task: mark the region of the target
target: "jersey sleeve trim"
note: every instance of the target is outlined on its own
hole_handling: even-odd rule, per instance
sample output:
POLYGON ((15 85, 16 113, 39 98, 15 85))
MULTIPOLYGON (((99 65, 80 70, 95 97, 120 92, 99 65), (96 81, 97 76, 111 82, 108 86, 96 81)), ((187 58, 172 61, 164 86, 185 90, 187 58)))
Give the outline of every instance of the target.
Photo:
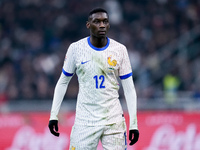
POLYGON ((106 49, 109 45, 110 44, 110 40, 107 36, 106 39, 107 37, 107 42, 106 46, 102 47, 103 48, 98 48, 92 45, 90 41, 90 35, 87 39, 89 46, 93 49, 97 51, 102 51, 106 49))
POLYGON ((66 72, 63 68, 62 71, 66 76, 73 76, 73 73, 70 73, 66 72))
POLYGON ((121 80, 122 79, 126 79, 131 76, 132 76, 132 71, 131 73, 121 76, 119 76, 121 80))

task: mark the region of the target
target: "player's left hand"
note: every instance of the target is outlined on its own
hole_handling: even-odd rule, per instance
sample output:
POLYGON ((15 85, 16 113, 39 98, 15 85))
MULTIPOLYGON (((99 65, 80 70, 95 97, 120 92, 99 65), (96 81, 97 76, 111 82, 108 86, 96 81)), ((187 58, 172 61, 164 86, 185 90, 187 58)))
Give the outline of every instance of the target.
POLYGON ((58 121, 56 120, 50 120, 48 126, 51 133, 56 136, 59 137, 60 132, 59 134, 58 132, 58 121))
POLYGON ((133 145, 134 144, 138 141, 139 137, 139 131, 135 129, 133 130, 129 130, 129 140, 131 141, 129 145, 133 145))

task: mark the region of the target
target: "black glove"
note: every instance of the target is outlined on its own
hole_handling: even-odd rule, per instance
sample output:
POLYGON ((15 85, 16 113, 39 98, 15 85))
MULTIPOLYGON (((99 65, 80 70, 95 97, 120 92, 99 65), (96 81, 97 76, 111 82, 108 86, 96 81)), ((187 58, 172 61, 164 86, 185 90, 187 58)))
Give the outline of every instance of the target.
POLYGON ((58 131, 58 120, 50 120, 48 125, 50 132, 54 135, 59 137, 60 132, 59 134, 58 131), (55 129, 55 130, 54 131, 54 129, 55 129), (56 132, 55 133, 55 131, 56 131, 56 132))
POLYGON ((139 131, 135 129, 133 130, 129 130, 129 140, 131 141, 129 145, 133 145, 134 144, 138 141, 139 137, 139 131), (133 135, 134 135, 134 136, 133 137, 133 135))

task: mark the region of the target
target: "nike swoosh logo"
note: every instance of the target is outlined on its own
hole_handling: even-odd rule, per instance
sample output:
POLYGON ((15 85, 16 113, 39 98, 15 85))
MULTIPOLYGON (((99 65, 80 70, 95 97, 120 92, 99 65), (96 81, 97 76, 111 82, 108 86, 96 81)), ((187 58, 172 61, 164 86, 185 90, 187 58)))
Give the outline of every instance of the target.
POLYGON ((91 60, 89 60, 84 62, 82 60, 81 64, 84 64, 90 61, 91 60))

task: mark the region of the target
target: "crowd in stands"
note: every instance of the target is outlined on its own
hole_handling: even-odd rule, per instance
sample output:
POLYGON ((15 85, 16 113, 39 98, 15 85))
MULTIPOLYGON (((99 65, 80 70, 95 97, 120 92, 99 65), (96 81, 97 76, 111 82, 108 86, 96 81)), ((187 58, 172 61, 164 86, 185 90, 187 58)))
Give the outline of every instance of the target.
MULTIPOLYGON (((108 36, 126 45, 128 50, 133 69, 133 76, 137 93, 139 98, 152 99, 163 95, 163 91, 184 92, 192 92, 194 97, 200 98, 200 45, 197 44, 200 39, 200 34, 183 48, 189 54, 185 55, 181 55, 182 49, 176 50, 171 53, 172 49, 162 49, 167 45, 200 25, 200 0, 94 0, 18 0, 1 0, 0 3, 0 103, 12 100, 52 100, 55 85, 61 73, 63 63, 68 46, 73 42, 89 35, 89 32, 85 26, 88 14, 91 9, 99 6, 107 9, 110 15, 110 21, 111 27, 108 36), (162 55, 167 57, 163 60, 160 59, 162 55), (194 53, 190 55, 190 51, 194 53)), ((75 75, 70 83, 66 96, 66 98, 76 98, 78 90, 78 83, 75 75)), ((178 49, 175 42, 175 49, 178 49)))

